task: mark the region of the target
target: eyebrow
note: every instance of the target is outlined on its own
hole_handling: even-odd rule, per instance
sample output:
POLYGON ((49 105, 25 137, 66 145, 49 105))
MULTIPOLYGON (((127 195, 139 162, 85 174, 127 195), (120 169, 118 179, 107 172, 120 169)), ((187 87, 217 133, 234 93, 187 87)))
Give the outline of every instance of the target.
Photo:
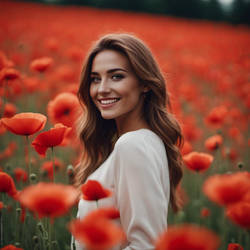
MULTIPOLYGON (((115 69, 110 69, 106 72, 108 73, 112 73, 116 71, 120 71, 129 72, 127 70, 120 68, 113 68, 115 69)), ((98 75, 98 73, 96 72, 91 72, 92 75, 98 75)))

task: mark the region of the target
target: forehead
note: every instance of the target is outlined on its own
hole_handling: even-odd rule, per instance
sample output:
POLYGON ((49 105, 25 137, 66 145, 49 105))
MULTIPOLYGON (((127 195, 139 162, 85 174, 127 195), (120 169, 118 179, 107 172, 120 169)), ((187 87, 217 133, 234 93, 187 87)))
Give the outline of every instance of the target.
POLYGON ((93 61, 92 68, 91 72, 96 72, 104 70, 106 70, 114 68, 120 68, 129 70, 130 67, 129 62, 126 56, 121 53, 118 52, 113 50, 106 50, 99 52, 95 57, 93 61))

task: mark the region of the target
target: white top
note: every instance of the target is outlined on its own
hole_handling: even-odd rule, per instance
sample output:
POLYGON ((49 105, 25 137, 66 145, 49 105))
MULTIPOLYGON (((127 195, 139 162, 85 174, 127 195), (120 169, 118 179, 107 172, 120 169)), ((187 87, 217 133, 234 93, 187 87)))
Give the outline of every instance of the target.
MULTIPOLYGON (((116 207, 120 213, 119 223, 127 236, 127 241, 123 246, 119 246, 113 249, 136 250, 154 250, 154 242, 157 238, 167 227, 167 220, 168 206, 170 194, 170 186, 168 164, 165 147, 159 136, 149 129, 140 129, 135 131, 125 133, 118 139, 112 152, 103 164, 93 173, 87 178, 99 181, 104 187, 112 190, 112 196, 98 201, 99 207, 116 207)), ((81 199, 79 202, 77 218, 82 218, 91 211, 97 208, 95 201, 88 201, 81 199)), ((76 249, 80 250, 85 249, 80 243, 76 241, 76 249)))

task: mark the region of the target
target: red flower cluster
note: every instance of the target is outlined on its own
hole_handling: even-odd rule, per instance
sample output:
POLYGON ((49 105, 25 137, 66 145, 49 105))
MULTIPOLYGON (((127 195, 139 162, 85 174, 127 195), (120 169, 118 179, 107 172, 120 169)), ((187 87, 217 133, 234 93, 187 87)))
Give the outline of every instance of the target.
POLYGON ((205 182, 203 186, 203 190, 206 195, 213 201, 219 204, 225 206, 226 210, 226 214, 232 221, 241 226, 245 228, 250 229, 250 212, 249 214, 250 208, 250 172, 237 172, 233 174, 216 175, 209 177, 205 182))

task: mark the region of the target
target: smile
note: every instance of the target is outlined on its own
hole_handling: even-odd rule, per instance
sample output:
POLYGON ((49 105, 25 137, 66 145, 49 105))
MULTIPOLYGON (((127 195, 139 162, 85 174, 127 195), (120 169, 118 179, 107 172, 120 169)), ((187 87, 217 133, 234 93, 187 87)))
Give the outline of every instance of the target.
POLYGON ((103 105, 107 105, 112 104, 120 100, 120 98, 112 98, 108 99, 103 99, 97 100, 103 105))

